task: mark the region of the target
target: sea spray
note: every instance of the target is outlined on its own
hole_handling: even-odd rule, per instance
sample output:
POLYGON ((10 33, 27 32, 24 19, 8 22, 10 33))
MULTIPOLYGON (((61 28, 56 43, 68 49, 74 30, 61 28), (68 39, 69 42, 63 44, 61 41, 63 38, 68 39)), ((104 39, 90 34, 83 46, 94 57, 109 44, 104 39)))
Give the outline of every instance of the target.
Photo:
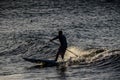
MULTIPOLYGON (((70 60, 74 62, 76 61, 77 62, 84 62, 89 63, 93 61, 93 57, 94 58, 98 55, 106 51, 106 49, 96 49, 98 48, 94 49, 82 49, 76 46, 71 46, 67 48, 64 58, 64 61, 69 61, 70 60)), ((59 59, 60 62, 62 60, 60 56, 59 59)))

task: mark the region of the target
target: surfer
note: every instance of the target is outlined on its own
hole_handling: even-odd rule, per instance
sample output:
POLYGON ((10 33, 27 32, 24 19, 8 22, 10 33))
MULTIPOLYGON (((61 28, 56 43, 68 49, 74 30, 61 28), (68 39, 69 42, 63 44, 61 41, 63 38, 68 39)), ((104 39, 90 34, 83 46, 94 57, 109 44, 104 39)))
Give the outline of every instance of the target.
POLYGON ((59 35, 50 40, 51 41, 58 39, 59 39, 60 43, 60 46, 56 55, 55 61, 57 61, 57 60, 60 54, 62 58, 64 61, 65 50, 66 52, 67 46, 67 41, 65 36, 64 36, 62 31, 59 31, 58 34, 59 35))

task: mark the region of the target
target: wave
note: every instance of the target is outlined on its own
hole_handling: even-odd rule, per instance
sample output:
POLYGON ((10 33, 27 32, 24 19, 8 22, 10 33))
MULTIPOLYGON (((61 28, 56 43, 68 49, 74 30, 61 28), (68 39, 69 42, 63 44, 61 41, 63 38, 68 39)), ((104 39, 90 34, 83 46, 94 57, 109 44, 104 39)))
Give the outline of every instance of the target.
MULTIPOLYGON (((110 71, 111 70, 120 71, 120 49, 112 49, 114 50, 108 49, 102 49, 98 48, 88 49, 82 49, 78 47, 74 46, 70 46, 72 47, 68 47, 68 48, 65 55, 65 60, 70 63, 67 63, 70 65, 75 64, 84 65, 82 64, 87 65, 88 65, 92 67, 93 69, 93 67, 99 69, 97 68, 101 69, 105 69, 110 71)), ((50 44, 43 46, 44 45, 40 46, 40 45, 36 43, 37 44, 29 43, 24 43, 20 45, 18 45, 15 49, 7 50, 9 51, 4 51, 0 53, 1 57, 1 61, 2 60, 0 63, 3 64, 8 63, 12 63, 23 62, 22 58, 25 57, 33 58, 37 58, 38 60, 38 58, 53 59, 55 58, 55 53, 57 52, 56 47, 55 45, 52 50, 51 48, 50 50, 50 46, 47 46, 50 44), (44 46, 44 50, 43 48, 44 46)), ((61 60, 61 58, 58 59, 61 60)))
POLYGON ((104 56, 100 59, 97 59, 94 63, 94 65, 97 65, 95 66, 103 69, 104 68, 109 68, 109 70, 113 70, 114 69, 118 71, 120 71, 120 67, 119 69, 120 65, 119 62, 120 64, 120 50, 110 50, 112 51, 108 51, 106 56, 104 56), (108 53, 109 53, 109 54, 108 55, 108 53))
MULTIPOLYGON (((105 60, 109 58, 110 59, 112 59, 111 55, 112 56, 116 56, 116 54, 119 58, 120 54, 120 50, 118 49, 111 50, 107 49, 98 49, 100 48, 92 49, 80 49, 79 47, 71 46, 66 50, 65 59, 66 60, 67 60, 71 58, 74 60, 79 60, 81 62, 91 63, 93 62, 100 61, 105 59, 105 60)), ((14 48, 12 49, 7 50, 0 53, 0 56, 8 56, 17 55, 21 54, 22 56, 20 57, 24 56, 37 58, 35 57, 39 56, 39 58, 42 58, 43 54, 45 58, 50 57, 56 54, 57 50, 55 49, 56 47, 55 45, 51 45, 54 46, 52 50, 50 47, 51 46, 47 46, 51 44, 48 43, 47 45, 43 45, 41 46, 37 43, 23 43, 21 44, 20 44, 14 48)))
POLYGON ((86 49, 88 50, 84 49, 86 50, 79 49, 75 47, 71 47, 73 48, 69 48, 69 49, 71 52, 66 52, 67 56, 66 54, 67 58, 69 55, 69 59, 71 57, 76 57, 74 54, 78 55, 79 59, 88 63, 94 62, 97 61, 103 60, 110 57, 112 60, 112 56, 116 56, 117 55, 119 57, 118 55, 120 55, 120 50, 118 49, 111 50, 107 49, 98 49, 100 48, 96 49, 86 49), (74 53, 71 53, 72 51, 74 53), (83 59, 85 60, 82 60, 83 59))
MULTIPOLYGON (((0 52, 1 64, 4 64, 8 62, 10 63, 23 62, 22 58, 25 57, 33 58, 48 59, 54 59, 57 51, 58 45, 51 43, 49 43, 47 42, 52 35, 53 37, 53 32, 51 35, 50 33, 48 38, 48 33, 46 30, 41 30, 37 31, 26 31, 22 33, 17 33, 16 35, 12 36, 12 34, 4 38, 2 38, 2 40, 4 43, 7 39, 8 41, 13 39, 14 40, 10 43, 10 48, 7 49, 0 52), (44 31, 46 31, 47 32, 43 34, 44 31)), ((96 48, 92 48, 92 47, 88 49, 89 48, 83 49, 78 46, 79 47, 73 46, 69 46, 67 50, 65 56, 65 60, 68 61, 72 62, 74 64, 91 64, 89 65, 101 68, 106 68, 113 69, 120 71, 120 53, 120 49, 114 49, 96 48)), ((5 44, 6 46, 9 44, 5 44)), ((61 58, 58 59, 61 60, 61 58)), ((70 45, 72 45, 71 43, 70 45)))
MULTIPOLYGON (((77 63, 82 64, 80 63, 84 64, 83 63, 88 65, 89 63, 89 66, 96 67, 101 69, 105 69, 110 70, 120 71, 120 63, 119 65, 120 61, 120 49, 109 50, 107 49, 95 49, 81 50, 79 49, 79 57, 78 58, 74 56, 73 60, 72 58, 73 65, 74 63, 77 64, 75 63, 79 64, 77 63)), ((74 49, 76 52, 78 49, 74 49)))

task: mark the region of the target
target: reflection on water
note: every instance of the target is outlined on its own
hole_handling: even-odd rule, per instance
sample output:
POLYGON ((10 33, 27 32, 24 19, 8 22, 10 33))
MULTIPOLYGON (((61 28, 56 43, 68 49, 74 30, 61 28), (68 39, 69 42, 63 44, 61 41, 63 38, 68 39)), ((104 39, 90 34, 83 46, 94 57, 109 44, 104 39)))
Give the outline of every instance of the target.
MULTIPOLYGON (((120 78, 120 49, 119 51, 120 45, 120 9, 119 4, 110 2, 108 3, 104 0, 43 0, 2 0, 0 3, 0 80, 119 80, 120 78), (29 63, 23 60, 22 57, 43 58, 54 56, 57 51, 58 46, 52 43, 48 43, 49 39, 57 34, 57 29, 62 29, 67 37, 69 46, 76 46, 69 49, 78 55, 82 56, 83 61, 90 62, 86 64, 81 64, 73 65, 66 67, 49 67, 33 66, 36 64, 29 63), (45 46, 47 42, 48 46, 45 46), (89 50, 92 49, 92 51, 89 50)), ((68 52, 67 57, 73 56, 74 55, 68 52)), ((119 0, 114 0, 117 1, 119 0)))
POLYGON ((103 80, 113 80, 114 78, 117 80, 119 80, 119 72, 115 71, 116 72, 109 70, 102 69, 98 67, 97 68, 94 64, 92 67, 92 64, 87 65, 89 64, 85 65, 74 65, 66 67, 46 67, 42 68, 39 66, 32 66, 21 69, 25 72, 21 74, 17 74, 2 76, 0 76, 0 80, 97 80, 97 79, 101 80, 105 79, 103 80), (116 78, 115 77, 116 75, 116 78))

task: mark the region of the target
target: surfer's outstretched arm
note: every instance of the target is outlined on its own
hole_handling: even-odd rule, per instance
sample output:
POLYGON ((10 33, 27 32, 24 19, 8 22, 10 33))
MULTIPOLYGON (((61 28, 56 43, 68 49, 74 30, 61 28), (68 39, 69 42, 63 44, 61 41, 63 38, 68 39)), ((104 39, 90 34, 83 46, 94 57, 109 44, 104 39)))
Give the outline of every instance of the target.
POLYGON ((49 41, 52 41, 60 38, 59 37, 59 36, 58 36, 54 37, 54 38, 49 41))

